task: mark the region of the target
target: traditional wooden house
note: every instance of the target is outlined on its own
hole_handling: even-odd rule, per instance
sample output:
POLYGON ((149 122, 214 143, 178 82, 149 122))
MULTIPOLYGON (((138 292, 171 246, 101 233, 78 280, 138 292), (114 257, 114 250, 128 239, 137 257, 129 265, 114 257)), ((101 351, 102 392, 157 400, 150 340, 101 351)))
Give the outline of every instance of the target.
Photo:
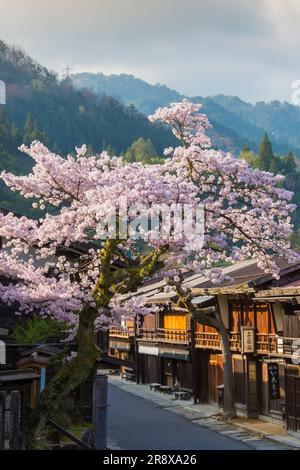
MULTIPOLYGON (((272 298, 272 292, 279 292, 286 285, 300 280, 300 261, 290 265, 283 260, 278 260, 280 271, 280 280, 276 280, 259 269, 255 261, 249 260, 224 268, 224 272, 231 278, 217 287, 204 278, 196 275, 186 277, 183 284, 193 290, 195 303, 202 307, 218 306, 230 340, 234 376, 235 400, 238 413, 251 417, 258 417, 283 423, 288 429, 299 430, 299 362, 295 364, 295 348, 299 350, 300 336, 299 330, 300 296, 290 290, 288 300, 284 294, 275 302, 272 298)), ((136 351, 138 379, 144 383, 155 383, 189 389, 193 391, 195 401, 218 403, 218 388, 224 383, 222 349, 218 332, 210 327, 201 325, 191 320, 187 312, 177 307, 170 294, 158 293, 163 285, 162 281, 140 289, 137 294, 147 295, 149 303, 160 304, 161 312, 139 319, 136 329, 136 351)))
POLYGON ((265 350, 260 360, 262 375, 261 385, 262 405, 262 412, 266 414, 277 414, 279 409, 283 411, 283 417, 288 431, 300 433, 300 281, 296 281, 280 287, 260 291, 255 294, 255 302, 257 306, 265 305, 269 308, 270 314, 274 319, 274 331, 270 331, 268 335, 261 338, 260 348, 265 350))
MULTIPOLYGON (((207 293, 215 297, 210 302, 218 305, 230 340, 233 365, 235 389, 235 400, 238 411, 250 417, 260 417, 280 421, 285 420, 285 383, 289 368, 286 367, 287 350, 297 338, 298 331, 294 329, 293 334, 283 325, 289 325, 291 320, 285 312, 277 306, 273 306, 259 293, 273 287, 278 288, 291 280, 300 278, 300 262, 290 265, 280 259, 278 263, 281 269, 279 282, 261 272, 253 262, 237 263, 230 273, 231 279, 217 288, 209 286, 205 283, 193 288, 195 295, 207 293), (276 388, 273 383, 275 379, 275 372, 277 381, 276 388), (284 346, 278 349, 278 342, 284 346)), ((211 328, 195 324, 195 349, 202 381, 196 387, 195 393, 200 400, 217 401, 216 387, 223 382, 223 368, 220 339, 218 333, 211 328)))
MULTIPOLYGON (((178 386, 178 387, 192 390, 191 346, 190 325, 190 317, 186 312, 171 305, 165 305, 162 310, 153 315, 148 315, 138 320, 137 337, 137 367, 138 379, 143 383, 159 383, 165 386, 173 387, 178 386)), ((154 300, 159 303, 159 298, 154 300)))
POLYGON ((30 415, 36 396, 34 392, 39 386, 40 375, 36 373, 31 369, 8 370, 3 367, 0 371, 0 450, 7 449, 24 449, 25 445, 25 423, 28 415, 30 415))
POLYGON ((105 359, 111 365, 115 366, 123 372, 128 369, 132 371, 132 374, 135 370, 135 324, 134 320, 127 320, 119 327, 115 326, 110 328, 109 333, 109 359, 105 359))

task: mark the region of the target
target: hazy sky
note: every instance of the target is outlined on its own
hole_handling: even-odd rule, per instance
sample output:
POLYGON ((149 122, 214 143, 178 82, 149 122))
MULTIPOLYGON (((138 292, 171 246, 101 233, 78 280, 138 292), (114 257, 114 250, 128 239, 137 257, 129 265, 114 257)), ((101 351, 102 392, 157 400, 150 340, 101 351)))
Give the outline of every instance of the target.
POLYGON ((0 0, 0 38, 22 47, 40 62, 59 72, 69 64, 75 71, 102 71, 106 73, 131 73, 153 83, 160 82, 189 95, 209 95, 219 93, 238 95, 249 101, 277 99, 290 100, 292 92, 291 85, 294 80, 300 79, 300 0, 51 0, 0 0))

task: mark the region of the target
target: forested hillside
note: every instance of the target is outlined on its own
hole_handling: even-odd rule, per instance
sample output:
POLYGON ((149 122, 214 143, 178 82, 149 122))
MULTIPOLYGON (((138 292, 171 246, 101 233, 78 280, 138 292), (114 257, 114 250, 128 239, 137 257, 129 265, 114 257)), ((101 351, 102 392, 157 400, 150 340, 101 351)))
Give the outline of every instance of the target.
MULTIPOLYGON (((158 107, 183 98, 180 94, 161 85, 152 85, 128 75, 108 76, 101 74, 81 74, 73 76, 74 86, 70 78, 59 81, 55 74, 34 61, 20 49, 12 47, 0 41, 0 79, 7 83, 7 105, 0 107, 0 170, 6 170, 21 174, 30 170, 32 162, 16 149, 22 143, 29 145, 35 138, 45 143, 53 150, 65 154, 73 152, 75 147, 85 143, 89 145, 89 153, 105 150, 123 155, 127 161, 142 161, 159 162, 165 147, 174 144, 174 138, 167 129, 161 126, 151 124, 141 110, 150 113, 158 107)), ((220 95, 210 98, 197 97, 192 100, 203 103, 203 111, 208 115, 213 126, 210 132, 215 147, 230 151, 247 159, 251 165, 276 173, 286 174, 285 186, 295 192, 295 202, 300 204, 300 175, 297 165, 298 150, 293 147, 290 142, 300 146, 300 133, 297 133, 300 111, 293 106, 278 103, 250 105, 236 98, 220 95), (263 125, 267 128, 272 128, 271 109, 275 116, 282 111, 282 115, 274 120, 281 131, 269 133, 271 143, 266 136, 260 146, 264 133, 263 125), (292 138, 289 134, 287 112, 294 116, 295 120, 292 138), (278 142, 278 135, 282 135, 282 142, 278 142), (287 122, 283 122, 285 115, 287 122)), ((30 201, 19 198, 17 194, 6 190, 4 186, 0 184, 0 206, 17 212, 34 214, 30 201)), ((300 227, 300 209, 294 217, 295 226, 300 227)))
MULTIPOLYGON (((140 137, 151 140, 156 155, 160 155, 165 147, 171 145, 174 141, 173 137, 169 131, 162 126, 150 123, 145 115, 137 112, 135 108, 126 106, 114 98, 105 96, 99 97, 89 91, 79 91, 75 90, 69 78, 59 81, 54 73, 37 63, 23 51, 0 41, 0 79, 7 84, 7 104, 0 109, 0 170, 12 170, 19 173, 27 171, 30 166, 28 159, 19 153, 17 149, 21 143, 30 144, 34 139, 39 139, 49 146, 52 150, 66 154, 74 151, 75 147, 88 143, 90 152, 98 152, 105 149, 118 154, 124 153, 131 144, 140 137)), ((19 201, 16 195, 12 197, 1 185, 0 190, 1 207, 24 211, 24 201, 19 201)))
POLYGON ((283 187, 293 192, 294 193, 293 202, 297 205, 297 209, 292 215, 292 219, 296 229, 293 238, 293 244, 300 247, 300 172, 295 157, 292 152, 289 152, 285 155, 278 155, 274 154, 272 144, 267 133, 265 133, 264 137, 259 147, 259 151, 256 153, 251 150, 248 146, 245 146, 239 157, 247 161, 252 167, 275 174, 280 174, 285 176, 285 180, 282 184, 283 187))
POLYGON ((184 97, 176 91, 171 89, 164 85, 158 84, 152 85, 143 80, 127 74, 115 75, 117 74, 106 75, 102 73, 92 74, 94 73, 79 73, 71 76, 72 81, 77 89, 87 89, 91 90, 99 96, 104 95, 111 96, 128 105, 133 105, 141 112, 148 115, 154 112, 157 107, 167 105, 173 101, 180 101, 184 97))
MULTIPOLYGON (((212 134, 214 145, 225 150, 230 150, 236 153, 240 151, 246 143, 258 152, 259 144, 267 130, 271 138, 275 152, 283 154, 292 149, 296 157, 300 160, 300 108, 291 104, 274 101, 270 103, 259 102, 254 105, 244 102, 240 98, 222 95, 207 97, 199 96, 190 98, 195 102, 203 103, 203 110, 208 116, 214 128, 212 134)), ((92 90, 100 96, 107 94, 116 97, 126 104, 133 104, 138 110, 147 114, 151 113, 159 106, 167 105, 173 101, 181 101, 183 95, 163 85, 152 85, 131 75, 110 75, 86 73, 72 75, 72 79, 76 88, 92 90)), ((201 83, 199 83, 199 94, 201 91, 201 83)))

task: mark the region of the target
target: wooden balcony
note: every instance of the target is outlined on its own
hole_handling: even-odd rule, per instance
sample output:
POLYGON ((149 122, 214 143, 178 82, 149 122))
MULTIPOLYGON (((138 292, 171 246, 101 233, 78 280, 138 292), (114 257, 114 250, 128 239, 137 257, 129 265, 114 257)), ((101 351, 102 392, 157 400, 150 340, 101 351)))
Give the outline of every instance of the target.
POLYGON ((196 348, 209 349, 214 349, 221 350, 221 346, 220 337, 218 333, 206 332, 195 332, 195 344, 196 348))
MULTIPOLYGON (((282 337, 275 335, 256 333, 256 353, 290 358, 295 357, 300 361, 300 338, 294 338, 282 337)), ((195 332, 195 344, 196 348, 217 350, 221 350, 221 341, 218 333, 204 332, 195 332)), ((229 339, 232 352, 242 352, 241 333, 237 332, 230 332, 229 339)))
POLYGON ((165 329, 159 328, 157 329, 141 329, 137 339, 154 342, 160 342, 178 344, 189 344, 190 340, 190 330, 185 330, 165 329))
POLYGON ((257 353, 264 354, 270 354, 275 355, 281 357, 285 357, 290 358, 294 357, 300 361, 300 355, 299 351, 300 347, 300 338, 280 337, 282 336, 263 334, 257 333, 256 338, 257 336, 257 353))
POLYGON ((242 347, 241 340, 241 333, 239 332, 230 332, 229 337, 231 351, 241 351, 242 347))
MULTIPOLYGON (((196 348, 208 349, 221 350, 221 342, 220 337, 218 333, 206 332, 195 332, 195 344, 196 348)), ((241 351, 241 337, 240 333, 230 332, 229 338, 232 351, 241 351)))
POLYGON ((135 331, 133 326, 124 328, 118 327, 111 327, 109 330, 109 337, 112 338, 116 338, 129 339, 134 338, 135 331))

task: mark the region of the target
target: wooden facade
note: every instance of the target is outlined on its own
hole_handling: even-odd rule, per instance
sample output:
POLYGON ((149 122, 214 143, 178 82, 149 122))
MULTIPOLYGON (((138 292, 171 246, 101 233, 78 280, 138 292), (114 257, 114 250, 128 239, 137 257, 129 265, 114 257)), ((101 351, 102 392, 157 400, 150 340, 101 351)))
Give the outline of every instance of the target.
MULTIPOLYGON (((250 281, 242 285, 214 288, 196 288, 193 292, 202 307, 215 306, 219 309, 229 337, 232 356, 235 402, 238 413, 249 417, 256 417, 280 423, 291 432, 300 433, 300 288, 287 295, 275 296, 287 280, 300 278, 300 269, 298 265, 282 275, 280 285, 273 285, 274 281, 263 274, 250 274, 255 280, 255 286, 250 281), (299 350, 295 359, 295 348, 299 350)), ((191 319, 187 312, 181 309, 171 301, 158 294, 153 296, 153 303, 162 305, 160 312, 138 320, 133 341, 138 381, 145 384, 155 383, 192 391, 195 402, 218 404, 218 389, 224 382, 222 347, 218 331, 211 327, 201 325, 191 319)), ((244 270, 249 268, 244 264, 244 270)))
POLYGON ((129 368, 132 372, 136 369, 135 364, 136 360, 135 355, 135 322, 132 320, 127 320, 122 326, 118 327, 111 327, 109 331, 109 344, 108 357, 114 360, 110 364, 117 368, 119 367, 122 373, 129 368))
MULTIPOLYGON (((235 397, 237 409, 249 417, 263 417, 268 419, 286 422, 288 429, 290 425, 286 420, 286 415, 291 415, 291 410, 298 399, 298 378, 300 374, 299 364, 293 364, 293 345, 300 337, 298 328, 291 328, 291 323, 296 325, 299 321, 299 316, 292 313, 288 314, 284 306, 280 305, 273 306, 267 302, 255 302, 247 297, 231 298, 227 296, 228 313, 227 324, 231 347, 234 377, 235 397), (247 353, 243 349, 243 329, 253 328, 253 351, 247 353), (276 397, 271 394, 270 367, 276 368, 276 379, 278 383, 278 393, 276 397)), ((220 372, 216 373, 217 363, 217 353, 221 354, 221 343, 217 331, 200 325, 195 328, 195 347, 206 360, 208 369, 205 387, 206 388, 208 383, 208 401, 216 401, 216 395, 213 389, 218 385, 220 372)), ((294 410, 294 423, 298 421, 298 403, 294 410)), ((201 391, 198 396, 201 398, 201 391)), ((220 370, 223 365, 219 365, 220 370)))
POLYGON ((139 380, 143 383, 158 383, 172 387, 177 387, 192 391, 193 387, 193 379, 191 359, 190 317, 184 312, 178 312, 167 309, 154 315, 149 315, 139 319, 139 327, 137 331, 137 355, 139 380))

